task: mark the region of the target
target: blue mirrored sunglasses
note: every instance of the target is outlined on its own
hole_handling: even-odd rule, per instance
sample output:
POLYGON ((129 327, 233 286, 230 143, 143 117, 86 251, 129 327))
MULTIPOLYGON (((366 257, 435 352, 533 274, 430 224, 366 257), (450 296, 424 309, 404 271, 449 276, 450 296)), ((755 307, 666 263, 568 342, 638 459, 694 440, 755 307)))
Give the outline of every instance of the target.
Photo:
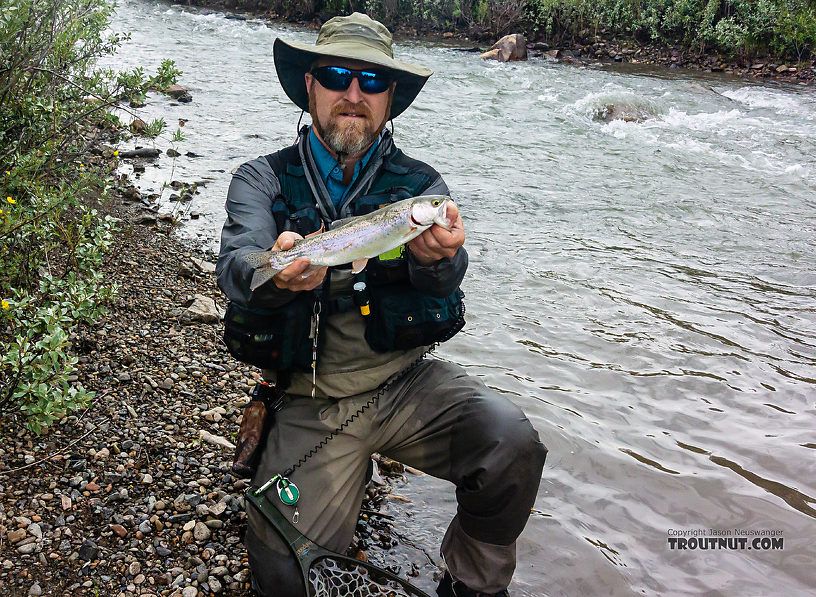
POLYGON ((344 91, 350 87, 353 78, 357 78, 359 86, 362 92, 372 94, 382 93, 390 87, 393 77, 389 71, 381 70, 357 70, 334 66, 324 66, 311 69, 311 73, 324 88, 334 91, 344 91))

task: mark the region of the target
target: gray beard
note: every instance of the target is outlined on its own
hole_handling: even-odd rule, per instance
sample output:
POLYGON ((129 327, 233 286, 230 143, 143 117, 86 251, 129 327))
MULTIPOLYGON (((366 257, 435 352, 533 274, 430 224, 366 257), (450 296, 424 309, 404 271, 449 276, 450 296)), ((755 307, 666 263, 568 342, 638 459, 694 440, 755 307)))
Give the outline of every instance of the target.
POLYGON ((318 131, 328 147, 338 154, 350 155, 351 156, 359 154, 369 147, 376 139, 380 132, 368 133, 365 129, 365 123, 361 123, 363 130, 357 127, 350 127, 342 129, 332 122, 325 130, 319 124, 317 125, 318 131))

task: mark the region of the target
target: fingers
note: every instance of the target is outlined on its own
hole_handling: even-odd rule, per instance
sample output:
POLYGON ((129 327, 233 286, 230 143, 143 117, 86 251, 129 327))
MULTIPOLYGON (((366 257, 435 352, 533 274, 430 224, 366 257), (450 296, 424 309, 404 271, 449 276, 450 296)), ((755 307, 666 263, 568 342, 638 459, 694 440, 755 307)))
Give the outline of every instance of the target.
POLYGON ((273 277, 273 279, 277 287, 295 292, 299 291, 312 290, 321 284, 327 272, 328 267, 315 267, 307 272, 310 266, 310 259, 302 258, 297 260, 273 277))
MULTIPOLYGON (((310 266, 309 259, 301 258, 292 263, 273 277, 273 281, 278 288, 285 289, 295 292, 300 291, 312 290, 321 284, 327 272, 327 267, 314 267, 307 272, 310 266)), ((301 235, 291 231, 284 231, 278 237, 272 250, 286 250, 291 248, 296 240, 303 239, 301 235)))
POLYGON ((293 246, 295 241, 303 239, 301 235, 291 231, 283 231, 278 237, 274 245, 271 250, 285 250, 289 249, 293 246))
POLYGON ((452 203, 447 206, 446 217, 451 221, 451 230, 449 231, 436 224, 408 243, 410 250, 419 263, 423 265, 429 265, 446 257, 452 258, 460 246, 464 245, 465 237, 463 223, 456 206, 452 203))

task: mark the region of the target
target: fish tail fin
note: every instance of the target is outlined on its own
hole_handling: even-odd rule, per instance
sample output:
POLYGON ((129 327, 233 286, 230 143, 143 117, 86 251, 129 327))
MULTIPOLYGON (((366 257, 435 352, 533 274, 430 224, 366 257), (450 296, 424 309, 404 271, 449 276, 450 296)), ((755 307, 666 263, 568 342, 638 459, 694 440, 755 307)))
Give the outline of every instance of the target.
POLYGON ((277 264, 273 251, 259 251, 257 252, 249 253, 244 256, 244 261, 254 268, 254 271, 250 286, 250 290, 254 290, 267 282, 284 268, 277 264))
POLYGON ((254 291, 258 287, 266 283, 270 280, 282 270, 271 266, 271 264, 263 267, 259 268, 254 271, 250 286, 250 290, 254 291))

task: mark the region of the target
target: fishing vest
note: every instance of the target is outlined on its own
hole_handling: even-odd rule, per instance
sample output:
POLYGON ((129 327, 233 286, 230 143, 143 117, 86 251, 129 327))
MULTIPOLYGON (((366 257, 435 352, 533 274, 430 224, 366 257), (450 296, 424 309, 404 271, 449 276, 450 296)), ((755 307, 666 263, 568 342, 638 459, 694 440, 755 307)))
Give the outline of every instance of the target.
MULTIPOLYGON (((410 284, 404 247, 369 260, 363 274, 370 296, 370 313, 366 315, 365 340, 377 352, 404 350, 445 341, 457 333, 464 325, 464 295, 459 288, 446 297, 436 297, 417 290, 410 284)), ((312 313, 316 298, 323 305, 322 314, 328 316, 340 310, 324 282, 323 288, 298 294, 295 299, 278 309, 270 310, 243 307, 231 302, 225 317, 225 340, 231 353, 240 360, 262 368, 283 372, 294 369, 310 371, 312 358, 312 342, 309 338, 312 313)), ((343 201, 339 216, 344 217, 365 215, 385 205, 419 195, 433 184, 438 174, 426 164, 408 157, 395 147, 387 130, 380 139, 382 162, 378 167, 374 154, 354 183, 368 179, 366 191, 343 201), (368 169, 374 167, 378 169, 373 175, 368 169)), ((322 207, 315 198, 301 156, 308 139, 308 127, 303 127, 298 143, 265 157, 280 183, 280 193, 272 199, 271 207, 278 232, 289 230, 305 236, 330 225, 325 200, 322 207)), ((319 175, 313 166, 312 180, 319 175)), ((348 298, 345 309, 354 303, 348 298)))

